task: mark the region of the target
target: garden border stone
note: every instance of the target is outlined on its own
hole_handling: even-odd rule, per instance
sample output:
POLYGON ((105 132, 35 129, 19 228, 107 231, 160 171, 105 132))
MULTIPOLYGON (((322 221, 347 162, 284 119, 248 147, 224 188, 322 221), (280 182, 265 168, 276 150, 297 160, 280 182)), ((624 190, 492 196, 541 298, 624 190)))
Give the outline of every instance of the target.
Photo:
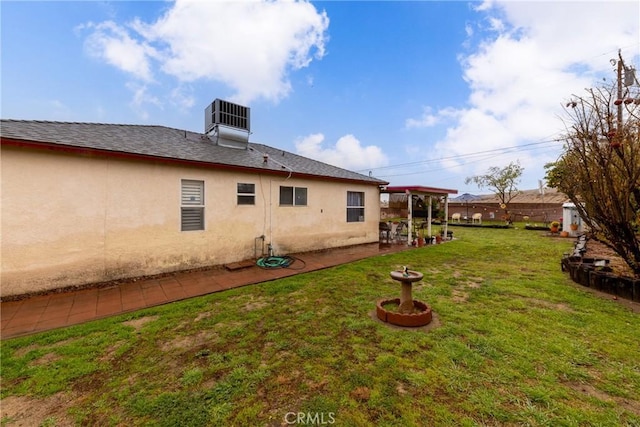
MULTIPOLYGON (((636 278, 614 274, 612 270, 609 266, 611 260, 589 257, 579 256, 575 250, 572 254, 565 254, 561 260, 561 271, 568 272, 572 281, 586 287, 636 302, 640 302, 640 278, 636 278)), ((575 246, 584 244, 584 239, 579 239, 575 246)))

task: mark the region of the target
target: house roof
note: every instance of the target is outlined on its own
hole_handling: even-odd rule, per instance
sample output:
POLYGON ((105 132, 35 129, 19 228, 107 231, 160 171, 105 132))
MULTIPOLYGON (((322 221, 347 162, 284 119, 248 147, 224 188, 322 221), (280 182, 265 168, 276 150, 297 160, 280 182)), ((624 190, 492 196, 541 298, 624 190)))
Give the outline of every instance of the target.
POLYGON ((0 135, 3 145, 9 145, 62 151, 81 154, 99 155, 153 161, 188 164, 202 167, 239 170, 262 173, 292 175, 300 177, 346 181, 353 181, 375 185, 387 185, 386 181, 354 172, 261 144, 249 143, 247 149, 232 148, 218 145, 204 134, 162 126, 18 120, 1 119, 0 124, 0 135))
POLYGON ((423 195, 433 195, 442 196, 450 194, 456 194, 459 192, 455 189, 448 189, 415 185, 410 186, 388 186, 381 191, 384 193, 400 193, 405 194, 409 193, 423 195))

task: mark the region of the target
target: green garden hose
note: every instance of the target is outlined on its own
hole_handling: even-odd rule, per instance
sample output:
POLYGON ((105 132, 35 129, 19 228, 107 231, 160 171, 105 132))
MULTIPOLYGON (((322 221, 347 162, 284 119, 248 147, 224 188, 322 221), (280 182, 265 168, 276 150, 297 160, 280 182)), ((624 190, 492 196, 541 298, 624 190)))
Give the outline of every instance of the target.
MULTIPOLYGON (((256 263, 260 268, 268 269, 283 268, 289 268, 295 261, 300 259, 290 256, 271 256, 267 257, 259 258, 256 263)), ((304 264, 303 266, 298 269, 304 269, 304 264)))

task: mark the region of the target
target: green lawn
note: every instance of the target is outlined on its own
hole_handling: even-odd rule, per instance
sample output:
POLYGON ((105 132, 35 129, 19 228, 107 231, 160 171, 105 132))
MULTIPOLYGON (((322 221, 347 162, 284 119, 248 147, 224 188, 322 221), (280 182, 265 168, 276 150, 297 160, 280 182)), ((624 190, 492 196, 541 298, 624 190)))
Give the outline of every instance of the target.
POLYGON ((304 424, 348 426, 448 426, 453 425, 640 426, 640 316, 611 300, 600 298, 575 287, 560 267, 560 256, 569 250, 572 241, 543 237, 544 233, 515 229, 478 229, 454 227, 455 241, 375 258, 253 286, 241 288, 73 327, 2 342, 2 425, 17 425, 23 416, 36 425, 76 425, 245 426, 304 424), (424 273, 424 280, 414 287, 414 297, 430 304, 436 316, 432 330, 403 330, 390 327, 372 317, 377 299, 399 296, 399 285, 389 278, 389 272, 404 265, 424 273), (26 415, 15 411, 20 405, 30 408, 26 415))

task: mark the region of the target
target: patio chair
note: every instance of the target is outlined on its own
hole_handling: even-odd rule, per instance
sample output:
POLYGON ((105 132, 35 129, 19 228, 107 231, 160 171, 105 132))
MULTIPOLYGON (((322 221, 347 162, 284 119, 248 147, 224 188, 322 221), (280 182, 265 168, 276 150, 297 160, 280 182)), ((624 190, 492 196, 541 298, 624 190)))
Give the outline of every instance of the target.
POLYGON ((407 224, 403 221, 401 221, 397 223, 392 223, 392 237, 394 241, 399 242, 400 242, 406 239, 406 231, 408 228, 407 224))
POLYGON ((397 240, 398 234, 398 229, 400 225, 400 223, 396 222, 392 222, 391 225, 391 237, 394 241, 397 240))
POLYGON ((379 226, 379 231, 380 237, 379 235, 380 242, 386 241, 386 243, 390 243, 391 229, 391 228, 388 223, 380 221, 379 226))

